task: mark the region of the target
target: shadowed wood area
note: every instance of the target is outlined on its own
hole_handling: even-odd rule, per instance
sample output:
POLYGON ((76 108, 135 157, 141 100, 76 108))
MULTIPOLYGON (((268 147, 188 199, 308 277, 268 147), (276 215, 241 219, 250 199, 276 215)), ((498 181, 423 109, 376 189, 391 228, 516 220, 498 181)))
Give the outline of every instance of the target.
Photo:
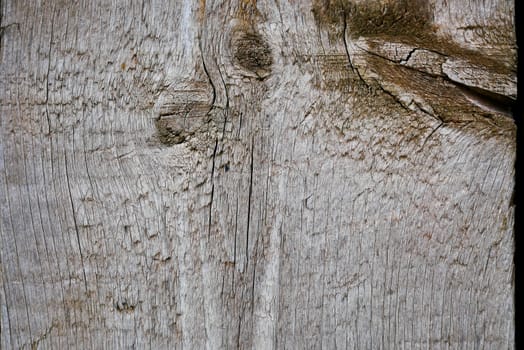
POLYGON ((503 0, 317 0, 39 1, 0 0, 0 349, 29 349, 510 349, 514 348, 513 252, 515 135, 516 57, 513 1, 503 0))

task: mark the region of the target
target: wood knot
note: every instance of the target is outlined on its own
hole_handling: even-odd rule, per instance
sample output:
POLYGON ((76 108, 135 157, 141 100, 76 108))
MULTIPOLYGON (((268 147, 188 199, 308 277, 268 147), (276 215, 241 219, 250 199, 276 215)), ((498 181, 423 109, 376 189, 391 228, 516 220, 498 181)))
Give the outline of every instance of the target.
POLYGON ((182 89, 178 90, 174 90, 162 95, 157 105, 157 116, 155 122, 159 140, 162 144, 170 146, 184 142, 192 135, 204 127, 209 124, 209 112, 212 106, 212 94, 207 87, 207 83, 200 84, 196 83, 191 86, 186 86, 182 89))
POLYGON ((241 32, 233 38, 233 55, 236 63, 248 72, 253 73, 258 79, 263 79, 271 73, 271 68, 273 61, 270 48, 266 41, 257 32, 241 32))

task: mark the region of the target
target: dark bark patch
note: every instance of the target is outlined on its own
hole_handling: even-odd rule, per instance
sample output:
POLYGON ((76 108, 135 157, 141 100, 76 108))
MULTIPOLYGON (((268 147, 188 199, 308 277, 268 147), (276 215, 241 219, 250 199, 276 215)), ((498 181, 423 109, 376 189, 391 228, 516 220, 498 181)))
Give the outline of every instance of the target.
POLYGON ((314 0, 313 3, 312 11, 318 24, 325 27, 325 26, 338 25, 343 24, 344 19, 354 10, 355 6, 352 1, 344 0, 314 0))
POLYGON ((398 37, 407 36, 423 37, 429 33, 433 32, 432 27, 429 8, 426 0, 400 0, 396 1, 365 2, 354 7, 354 11, 349 13, 348 24, 348 28, 351 35, 358 36, 393 35, 398 37))
POLYGON ((427 0, 403 0, 393 1, 381 0, 358 2, 359 1, 337 0, 314 0, 312 10, 318 25, 323 28, 327 29, 331 34, 336 34, 347 28, 350 35, 355 37, 362 36, 392 35, 397 36, 415 36, 419 37, 430 31, 431 27, 430 8, 427 0))

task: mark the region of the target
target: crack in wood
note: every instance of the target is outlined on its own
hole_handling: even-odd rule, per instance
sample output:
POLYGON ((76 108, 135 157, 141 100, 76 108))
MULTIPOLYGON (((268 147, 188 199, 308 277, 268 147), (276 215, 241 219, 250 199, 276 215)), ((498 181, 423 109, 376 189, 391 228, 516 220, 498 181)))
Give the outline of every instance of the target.
POLYGON ((210 176, 211 188, 210 200, 208 216, 208 241, 211 235, 212 213, 214 194, 215 189, 214 180, 215 164, 218 145, 218 138, 215 139, 215 144, 212 157, 212 167, 210 176))
POLYGON ((69 173, 68 166, 67 156, 67 152, 64 153, 65 163, 65 167, 66 181, 69 199, 71 208, 74 227, 76 236, 76 240, 78 247, 80 257, 80 261, 82 266, 83 280, 86 294, 88 291, 87 280, 85 267, 84 256, 81 244, 79 228, 77 221, 77 212, 74 205, 74 199, 72 193, 69 173))
POLYGON ((249 240, 250 222, 251 216, 252 196, 253 188, 254 156, 254 135, 251 139, 250 162, 250 170, 248 198, 247 214, 246 233, 246 252, 245 250, 246 258, 246 266, 249 261, 249 240))

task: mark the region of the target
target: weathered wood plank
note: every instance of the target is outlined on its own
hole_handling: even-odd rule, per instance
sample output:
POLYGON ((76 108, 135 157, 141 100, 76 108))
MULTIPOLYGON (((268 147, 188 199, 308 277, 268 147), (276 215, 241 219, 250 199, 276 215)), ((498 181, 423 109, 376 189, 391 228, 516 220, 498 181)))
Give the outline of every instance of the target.
POLYGON ((516 65, 513 2, 503 0, 469 1, 414 0, 332 1, 101 1, 85 2, 0 2, 0 301, 0 348, 263 348, 484 348, 511 349, 514 343, 513 304, 513 205, 515 126, 510 114, 516 91, 516 65))

